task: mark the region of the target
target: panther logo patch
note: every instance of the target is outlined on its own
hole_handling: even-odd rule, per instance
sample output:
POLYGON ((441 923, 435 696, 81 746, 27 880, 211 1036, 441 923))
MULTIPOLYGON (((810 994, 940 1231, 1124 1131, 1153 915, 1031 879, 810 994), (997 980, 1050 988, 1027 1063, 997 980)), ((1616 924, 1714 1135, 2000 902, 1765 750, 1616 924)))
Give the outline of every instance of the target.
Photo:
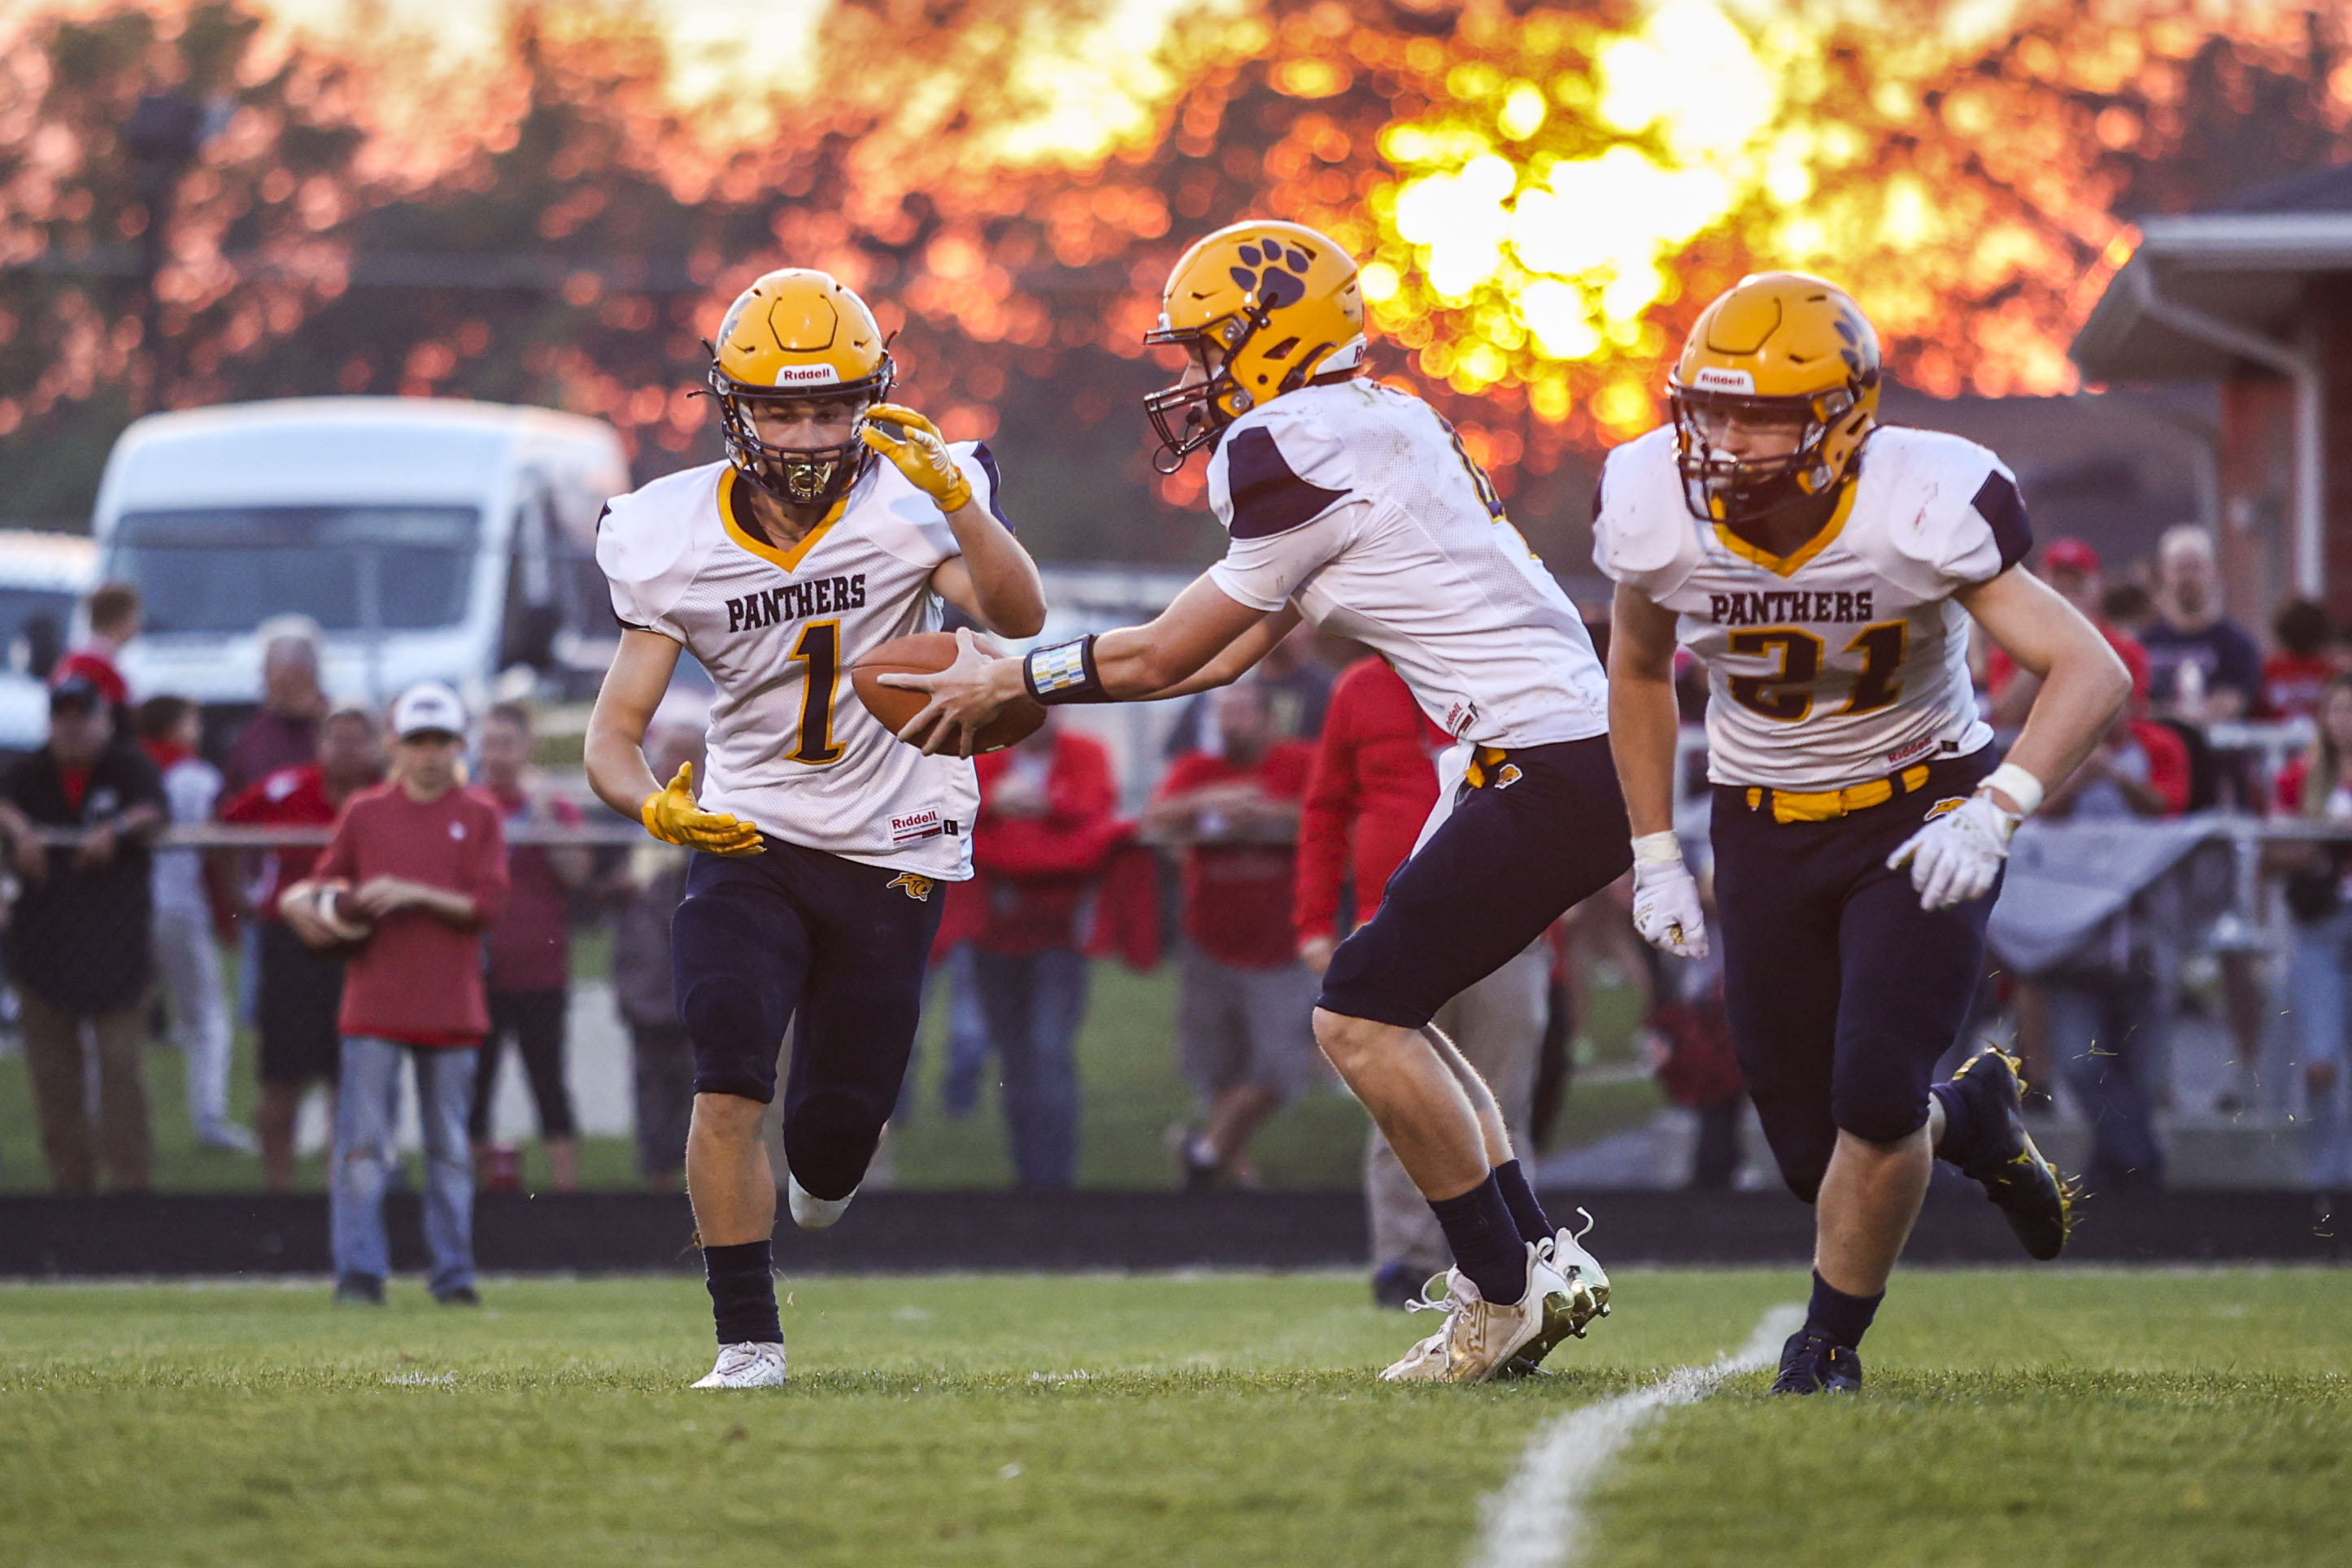
POLYGON ((910 899, 919 901, 928 901, 935 885, 934 879, 913 873, 901 873, 886 885, 889 888, 903 888, 910 899))
POLYGON ((1285 247, 1268 241, 1242 244, 1237 250, 1242 265, 1229 268, 1229 275, 1237 286, 1255 293, 1262 308, 1269 310, 1288 305, 1304 298, 1306 276, 1313 259, 1307 251, 1296 247, 1285 247))

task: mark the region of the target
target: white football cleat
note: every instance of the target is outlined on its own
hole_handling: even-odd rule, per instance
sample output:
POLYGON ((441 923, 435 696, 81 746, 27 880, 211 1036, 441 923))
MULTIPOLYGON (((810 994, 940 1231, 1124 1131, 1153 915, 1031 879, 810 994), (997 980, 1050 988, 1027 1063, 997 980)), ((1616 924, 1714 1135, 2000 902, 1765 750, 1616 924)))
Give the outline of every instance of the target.
POLYGON ((1597 1223, 1587 1211, 1580 1207, 1576 1212, 1586 1221, 1582 1230, 1574 1232, 1561 1226, 1549 1243, 1549 1260, 1570 1287, 1572 1321, 1565 1333, 1581 1338, 1593 1320, 1610 1315, 1610 1282, 1607 1273, 1580 1241, 1597 1223))
POLYGON ((1548 1321, 1570 1311, 1570 1286, 1549 1261, 1548 1250, 1536 1244, 1526 1245, 1526 1289, 1518 1302, 1499 1305, 1482 1299, 1474 1282, 1457 1268, 1443 1277, 1444 1297, 1426 1292, 1423 1300, 1408 1304, 1408 1310, 1443 1310, 1446 1315, 1444 1325, 1381 1373, 1381 1381, 1483 1382, 1496 1375, 1519 1352, 1542 1338, 1548 1321))
POLYGON ((712 1373, 691 1385, 694 1389, 744 1389, 783 1385, 787 1380, 786 1351, 782 1343, 748 1342, 720 1346, 712 1373))
POLYGON ((838 1221, 856 1194, 856 1189, 838 1200, 820 1199, 810 1194, 787 1172, 788 1203, 793 1220, 803 1230, 820 1230, 829 1227, 838 1221))
POLYGON ((1580 1242, 1597 1222, 1581 1207, 1577 1212, 1586 1220, 1584 1230, 1572 1233, 1564 1226, 1548 1240, 1534 1244, 1566 1284, 1566 1294, 1556 1300, 1540 1334, 1514 1356, 1506 1373, 1509 1375, 1528 1375, 1537 1373, 1547 1355, 1567 1338, 1584 1338, 1591 1321, 1610 1314, 1610 1283, 1606 1272, 1580 1242))

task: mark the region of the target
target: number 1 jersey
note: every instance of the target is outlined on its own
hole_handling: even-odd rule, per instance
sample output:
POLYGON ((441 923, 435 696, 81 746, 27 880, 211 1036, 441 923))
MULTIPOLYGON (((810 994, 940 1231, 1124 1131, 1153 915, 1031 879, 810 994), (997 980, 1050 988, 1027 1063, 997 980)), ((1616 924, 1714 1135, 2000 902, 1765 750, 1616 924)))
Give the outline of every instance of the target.
MULTIPOLYGON (((787 549, 772 546, 751 523, 747 482, 724 462, 674 473, 613 500, 599 526, 597 555, 622 624, 673 638, 695 656, 716 683, 699 800, 705 810, 732 813, 777 838, 865 863, 954 881, 971 876, 970 834, 979 798, 970 761, 927 755, 898 740, 856 700, 846 671, 886 640, 940 626, 940 603, 929 588, 931 571, 961 549, 938 505, 887 462, 876 461, 828 520, 787 549)), ((997 510, 995 469, 984 447, 959 443, 953 450, 981 504, 997 510)))
POLYGON ((2031 551, 2031 533, 2012 476, 1989 450, 1949 434, 1884 426, 1870 436, 1839 506, 1819 534, 1782 558, 1691 513, 1676 460, 1676 434, 1667 426, 1612 450, 1604 465, 1594 521, 1595 562, 1603 574, 1677 615, 1678 641, 1703 662, 1710 680, 1706 726, 1711 781, 1810 792, 1848 787, 1939 757, 1965 755, 1989 743, 1968 664, 1969 618, 1951 595, 2004 572, 2031 551))

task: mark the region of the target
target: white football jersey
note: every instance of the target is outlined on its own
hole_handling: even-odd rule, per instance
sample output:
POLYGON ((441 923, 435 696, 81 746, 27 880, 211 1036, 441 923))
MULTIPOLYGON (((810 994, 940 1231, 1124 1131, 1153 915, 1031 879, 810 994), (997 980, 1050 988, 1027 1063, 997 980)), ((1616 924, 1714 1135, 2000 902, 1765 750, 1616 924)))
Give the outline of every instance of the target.
POLYGON ((1461 741, 1505 749, 1585 739, 1606 732, 1605 678, 1577 610, 1507 518, 1487 479, 1466 456, 1449 425, 1417 396, 1360 378, 1288 393, 1241 416, 1224 432, 1207 468, 1210 503, 1230 535, 1229 552, 1209 574, 1236 602, 1269 612, 1293 602, 1309 625, 1367 644, 1390 660, 1431 719, 1461 741))
MULTIPOLYGON (((599 528, 597 552, 620 621, 682 643, 716 682, 699 800, 705 810, 732 813, 777 838, 873 865, 951 880, 971 876, 970 834, 979 798, 970 761, 926 754, 898 741, 857 701, 846 672, 872 648, 900 635, 940 628, 942 605, 928 585, 932 570, 961 549, 938 505, 886 461, 875 460, 830 520, 787 550, 775 549, 749 526, 748 484, 723 461, 672 474, 611 501, 599 528)), ((996 470, 983 446, 959 443, 952 448, 981 504, 996 509, 996 470)))
POLYGON ((1955 436, 1906 427, 1880 427, 1868 437, 1844 500, 1820 533, 1789 556, 1775 558, 1688 510, 1674 429, 1657 428, 1611 452, 1604 465, 1594 523, 1596 565, 1678 616, 1678 640, 1705 663, 1711 687, 1706 722, 1711 781, 1814 792, 1864 783, 1921 762, 1971 753, 1989 742, 1968 667, 1969 617, 1951 595, 2000 574, 2030 552, 2031 533, 2012 475, 1990 450, 1955 436))

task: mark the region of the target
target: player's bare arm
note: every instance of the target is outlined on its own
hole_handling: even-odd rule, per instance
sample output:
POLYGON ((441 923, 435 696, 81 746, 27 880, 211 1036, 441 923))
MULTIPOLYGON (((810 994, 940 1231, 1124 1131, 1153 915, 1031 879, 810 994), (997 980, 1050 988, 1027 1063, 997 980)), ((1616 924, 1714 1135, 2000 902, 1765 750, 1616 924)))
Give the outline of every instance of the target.
POLYGON ((644 822, 649 832, 666 841, 730 856, 760 852, 758 829, 730 815, 701 812, 694 801, 691 763, 667 784, 656 779, 646 760, 642 744, 677 663, 681 645, 657 633, 625 627, 591 716, 584 746, 585 767, 592 790, 614 810, 644 822))
POLYGON ((1674 761, 1680 722, 1672 676, 1675 648, 1675 616, 1631 586, 1620 584, 1614 589, 1608 663, 1610 729, 1612 751, 1633 834, 1643 836, 1673 828, 1674 761))
POLYGON ((1697 884, 1684 861, 1672 818, 1679 711, 1673 683, 1676 616, 1630 585, 1620 584, 1614 591, 1609 666, 1609 709, 1612 754, 1628 813, 1635 863, 1633 912, 1635 927, 1645 940, 1677 957, 1700 957, 1708 951, 1705 921, 1697 884))
MULTIPOLYGON (((1118 628, 1086 641, 1093 675, 1104 700, 1137 700, 1162 695, 1207 668, 1214 659, 1262 623, 1280 617, 1233 600, 1204 575, 1189 584, 1160 615, 1146 626, 1118 628)), ((971 739, 1007 704, 1029 691, 1024 658, 989 658, 968 634, 961 634, 962 648, 955 664, 932 675, 886 675, 885 682, 929 693, 932 701, 900 731, 901 738, 932 753, 970 751, 971 739)), ((1260 658, 1271 641, 1255 650, 1260 658)))
MULTIPOLYGON (((2005 760, 2040 780, 2045 791, 2069 777, 2099 742, 2131 692, 2128 671, 2103 635, 2052 587, 2021 569, 2013 568, 1955 595, 1985 632, 2041 683, 2022 730, 2005 760)), ((1996 786, 1991 791, 2006 809, 2029 813, 2032 803, 2017 800, 1996 786)))
POLYGON ((866 408, 857 436, 938 503, 962 552, 942 563, 932 574, 931 589, 991 631, 1008 637, 1032 637, 1043 628, 1045 608, 1042 580, 1033 559, 1012 533, 976 497, 940 432, 925 416, 901 405, 879 403, 866 408))

